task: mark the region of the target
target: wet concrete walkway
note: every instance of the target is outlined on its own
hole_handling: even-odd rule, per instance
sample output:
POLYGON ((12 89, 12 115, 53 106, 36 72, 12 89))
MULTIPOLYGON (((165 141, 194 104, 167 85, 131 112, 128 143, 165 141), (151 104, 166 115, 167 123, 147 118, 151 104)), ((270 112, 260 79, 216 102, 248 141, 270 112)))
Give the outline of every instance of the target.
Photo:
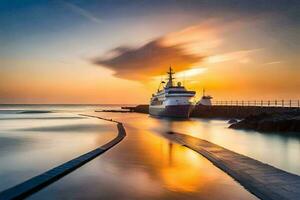
MULTIPOLYGON (((215 165, 227 173, 231 176, 247 189, 261 199, 274 200, 300 200, 300 176, 292 174, 274 167, 251 158, 234 152, 217 145, 201 139, 178 133, 170 132, 164 136, 201 154, 209 160, 215 165)), ((273 157, 277 155, 269 155, 273 157)))
MULTIPOLYGON (((117 123, 118 135, 114 139, 98 148, 95 149, 85 154, 71 160, 61 165, 47 171, 24 182, 10 188, 1 192, 0 193, 0 200, 17 199, 22 199, 29 196, 45 187, 78 168, 101 154, 105 152, 120 142, 126 135, 126 133, 122 123, 108 119, 97 117, 97 118, 117 123)), ((83 115, 86 116, 88 115, 83 115)), ((92 116, 87 116, 90 117, 92 116)))

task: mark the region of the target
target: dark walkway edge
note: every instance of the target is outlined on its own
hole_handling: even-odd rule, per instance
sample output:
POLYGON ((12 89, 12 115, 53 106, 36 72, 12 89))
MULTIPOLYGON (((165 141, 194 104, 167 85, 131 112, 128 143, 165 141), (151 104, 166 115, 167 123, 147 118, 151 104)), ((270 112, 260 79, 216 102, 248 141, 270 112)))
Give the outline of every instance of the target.
MULTIPOLYGON (((96 157, 105 152, 123 140, 126 135, 126 132, 122 124, 122 123, 113 120, 109 120, 104 118, 96 117, 97 118, 117 123, 118 135, 114 139, 100 147, 80 156, 69 161, 45 172, 28 180, 24 182, 14 186, 1 192, 0 193, 0 200, 17 199, 23 199, 29 196, 45 187, 61 178, 66 175, 75 170, 96 157)), ((94 117, 93 115, 88 117, 94 117)), ((87 116, 86 114, 82 116, 87 116)))
MULTIPOLYGON (((221 169, 232 177, 248 190, 259 198, 265 200, 300 200, 300 176, 281 170, 272 166, 243 155, 234 152, 217 145, 201 139, 178 133, 171 132, 165 135, 167 138, 172 140, 197 152, 208 159, 216 166, 221 169)), ((269 155, 273 157, 277 155, 269 155)))

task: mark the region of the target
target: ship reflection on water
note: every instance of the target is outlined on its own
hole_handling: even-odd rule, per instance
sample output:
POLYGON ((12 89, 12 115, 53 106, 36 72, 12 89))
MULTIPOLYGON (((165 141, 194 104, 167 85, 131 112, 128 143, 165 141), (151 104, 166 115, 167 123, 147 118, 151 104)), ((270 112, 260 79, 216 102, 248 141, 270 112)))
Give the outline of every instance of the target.
POLYGON ((212 177, 204 176, 197 172, 197 171, 201 165, 201 159, 199 159, 197 155, 190 151, 180 147, 170 142, 168 146, 166 146, 168 155, 168 162, 161 170, 161 177, 164 182, 165 186, 171 191, 186 192, 194 192, 201 188, 206 181, 198 181, 203 179, 214 178, 212 177), (187 163, 190 166, 186 166, 187 163))

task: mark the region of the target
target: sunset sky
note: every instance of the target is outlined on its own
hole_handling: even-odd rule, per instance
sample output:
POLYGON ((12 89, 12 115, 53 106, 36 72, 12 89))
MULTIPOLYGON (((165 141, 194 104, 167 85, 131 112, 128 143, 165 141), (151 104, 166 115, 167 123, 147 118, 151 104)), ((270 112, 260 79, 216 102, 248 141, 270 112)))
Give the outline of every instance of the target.
POLYGON ((147 103, 151 95, 157 88, 162 76, 171 65, 177 73, 177 80, 183 82, 188 89, 196 90, 198 99, 203 88, 217 100, 300 99, 300 0, 193 0, 174 1, 168 0, 113 1, 105 0, 0 0, 0 103, 79 103, 128 104, 147 103))

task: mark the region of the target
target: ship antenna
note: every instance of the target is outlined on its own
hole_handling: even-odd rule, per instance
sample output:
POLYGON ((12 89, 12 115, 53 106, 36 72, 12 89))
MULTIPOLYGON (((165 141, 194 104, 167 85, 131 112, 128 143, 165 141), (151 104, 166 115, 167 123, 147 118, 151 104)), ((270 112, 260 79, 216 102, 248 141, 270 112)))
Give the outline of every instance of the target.
POLYGON ((172 87, 173 85, 173 78, 174 80, 173 75, 174 73, 171 66, 169 67, 169 71, 167 72, 169 76, 168 78, 168 82, 167 87, 172 87))

